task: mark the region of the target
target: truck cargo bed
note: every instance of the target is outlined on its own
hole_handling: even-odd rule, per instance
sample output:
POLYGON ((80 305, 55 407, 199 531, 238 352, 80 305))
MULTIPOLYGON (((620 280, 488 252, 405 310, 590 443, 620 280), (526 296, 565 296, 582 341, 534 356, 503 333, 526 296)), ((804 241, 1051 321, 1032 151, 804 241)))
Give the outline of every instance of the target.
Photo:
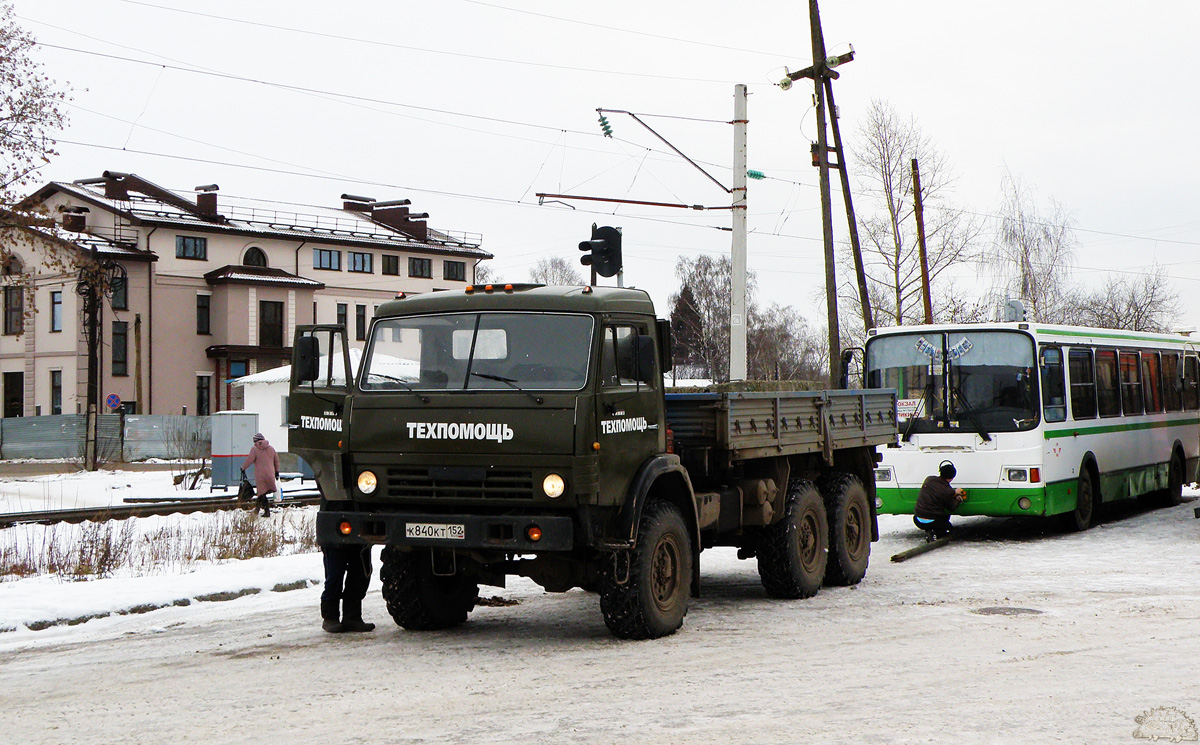
POLYGON ((807 453, 886 444, 894 438, 896 430, 895 395, 893 390, 859 390, 752 392, 666 393, 666 418, 677 442, 686 447, 704 447, 730 451, 734 460, 807 453))

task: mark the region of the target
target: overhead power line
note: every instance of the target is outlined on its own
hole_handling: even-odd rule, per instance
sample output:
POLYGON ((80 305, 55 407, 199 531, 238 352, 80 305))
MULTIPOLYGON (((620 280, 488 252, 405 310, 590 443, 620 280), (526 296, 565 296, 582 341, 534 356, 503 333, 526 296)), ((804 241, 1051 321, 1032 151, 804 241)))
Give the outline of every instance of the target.
POLYGON ((433 54, 498 63, 607 75, 618 75, 641 78, 688 82, 734 84, 738 81, 607 70, 503 58, 434 49, 319 31, 243 19, 160 5, 139 0, 120 0, 128 4, 226 22, 335 40, 422 53, 433 54))

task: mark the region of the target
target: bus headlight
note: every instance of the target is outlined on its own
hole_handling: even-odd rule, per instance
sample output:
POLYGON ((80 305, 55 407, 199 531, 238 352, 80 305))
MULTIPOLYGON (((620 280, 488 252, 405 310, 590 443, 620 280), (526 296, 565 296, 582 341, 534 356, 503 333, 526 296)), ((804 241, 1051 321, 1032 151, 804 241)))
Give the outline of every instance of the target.
POLYGON ((369 495, 375 491, 377 486, 377 476, 372 472, 368 470, 361 472, 357 479, 357 487, 360 492, 365 495, 369 495))
POLYGON ((1007 470, 1007 480, 1011 482, 1024 482, 1028 480, 1028 470, 1021 468, 1011 468, 1007 470))
POLYGON ((891 471, 889 468, 877 468, 874 472, 876 482, 889 482, 892 480, 891 471))
POLYGON ((565 487, 565 483, 563 479, 560 475, 552 473, 546 476, 543 481, 543 490, 547 497, 552 498, 558 498, 564 493, 565 487))

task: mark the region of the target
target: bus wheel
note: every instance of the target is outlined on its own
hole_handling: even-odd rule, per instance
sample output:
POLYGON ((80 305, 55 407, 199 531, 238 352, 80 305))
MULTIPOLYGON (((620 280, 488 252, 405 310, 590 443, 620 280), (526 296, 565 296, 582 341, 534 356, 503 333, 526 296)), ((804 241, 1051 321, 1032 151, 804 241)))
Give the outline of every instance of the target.
POLYGON ((1168 483, 1166 489, 1153 492, 1146 495, 1141 500, 1147 507, 1167 507, 1181 504, 1183 500, 1182 492, 1184 467, 1181 458, 1177 453, 1172 455, 1169 465, 1168 476, 1168 483))
POLYGON ((693 555, 689 533, 679 508, 667 502, 655 499, 647 505, 640 522, 635 548, 628 553, 627 573, 617 566, 625 562, 614 561, 606 570, 600 589, 600 604, 605 623, 615 637, 625 639, 646 639, 663 637, 674 633, 681 626, 689 604, 693 566, 693 555))
POLYGON ((758 568, 762 584, 771 597, 793 599, 810 597, 818 592, 827 570, 829 529, 824 502, 818 489, 808 480, 794 479, 789 482, 785 513, 782 519, 763 529, 757 545, 758 568))
POLYGON ((822 480, 820 487, 827 514, 829 533, 829 554, 823 582, 825 586, 848 586, 858 584, 865 576, 869 562, 871 538, 870 510, 867 494, 860 480, 853 475, 841 472, 834 472, 822 480))
POLYGON ((1085 531, 1092 526, 1097 505, 1097 492, 1091 472, 1087 467, 1081 467, 1081 473, 1078 480, 1076 506, 1074 510, 1066 515, 1066 527, 1072 531, 1085 531))
POLYGON ((405 552, 393 547, 385 547, 381 554, 382 564, 380 574, 383 595, 388 612, 399 626, 411 630, 433 630, 447 628, 464 623, 478 600, 478 584, 461 570, 450 576, 434 575, 431 553, 427 550, 405 552))

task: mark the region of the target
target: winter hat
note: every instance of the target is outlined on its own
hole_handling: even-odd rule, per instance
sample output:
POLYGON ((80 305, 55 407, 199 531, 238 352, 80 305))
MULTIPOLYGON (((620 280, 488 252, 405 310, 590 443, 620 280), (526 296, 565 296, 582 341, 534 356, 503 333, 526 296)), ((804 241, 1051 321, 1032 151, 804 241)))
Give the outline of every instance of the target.
POLYGON ((940 477, 948 481, 954 478, 957 472, 955 467, 952 462, 945 460, 939 466, 939 473, 940 477))
POLYGON ((253 441, 256 442, 261 441, 265 439, 263 435, 260 433, 255 433, 253 437, 253 441))

